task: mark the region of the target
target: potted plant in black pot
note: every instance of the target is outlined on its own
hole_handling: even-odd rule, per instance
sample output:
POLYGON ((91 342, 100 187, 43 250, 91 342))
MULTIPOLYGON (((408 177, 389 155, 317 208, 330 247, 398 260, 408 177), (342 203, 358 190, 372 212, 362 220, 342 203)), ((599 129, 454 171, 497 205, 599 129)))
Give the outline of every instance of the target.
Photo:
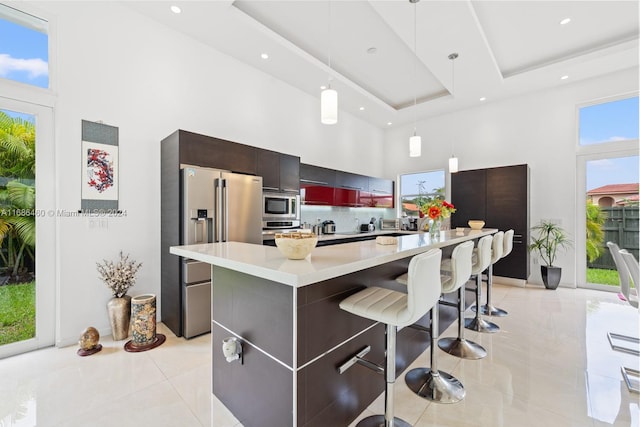
POLYGON ((572 243, 564 229, 558 225, 549 221, 542 221, 537 225, 532 227, 531 231, 536 234, 532 237, 532 242, 529 246, 530 250, 537 251, 545 265, 541 264, 541 272, 543 283, 547 289, 556 289, 561 279, 561 268, 553 265, 559 249, 566 249, 570 247, 572 243))

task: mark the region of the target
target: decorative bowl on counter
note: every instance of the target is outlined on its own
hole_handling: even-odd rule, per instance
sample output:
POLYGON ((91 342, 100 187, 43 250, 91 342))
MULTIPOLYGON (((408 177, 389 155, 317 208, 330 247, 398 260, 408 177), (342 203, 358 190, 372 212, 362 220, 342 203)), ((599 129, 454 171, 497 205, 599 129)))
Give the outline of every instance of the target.
POLYGON ((479 230, 483 228, 485 224, 485 221, 479 220, 469 220, 468 223, 469 227, 474 230, 479 230))
POLYGON ((297 260, 303 259, 307 257, 315 247, 318 241, 317 235, 313 233, 297 232, 291 232, 287 233, 277 233, 275 236, 275 243, 278 248, 288 259, 297 260))

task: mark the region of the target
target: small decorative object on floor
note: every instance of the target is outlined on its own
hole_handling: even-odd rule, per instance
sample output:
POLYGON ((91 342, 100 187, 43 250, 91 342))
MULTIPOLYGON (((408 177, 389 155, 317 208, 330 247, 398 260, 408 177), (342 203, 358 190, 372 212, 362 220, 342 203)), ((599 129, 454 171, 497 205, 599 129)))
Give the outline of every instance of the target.
POLYGON ((156 297, 153 293, 136 296, 131 299, 132 314, 131 323, 133 339, 127 342, 124 347, 126 351, 133 352, 139 352, 152 349, 162 344, 166 339, 165 335, 161 334, 156 334, 156 297))
POLYGON ((80 347, 77 351, 78 356, 88 356, 96 353, 102 350, 102 346, 99 342, 100 335, 96 328, 92 327, 87 327, 82 333, 78 343, 80 347))
POLYGON ((136 280, 135 276, 142 264, 129 259, 129 255, 124 256, 121 250, 120 255, 120 260, 116 263, 104 260, 102 264, 96 263, 100 278, 111 290, 113 297, 107 304, 113 339, 116 341, 122 340, 127 338, 129 334, 130 314, 130 303, 131 297, 126 294, 129 288, 134 285, 136 280))

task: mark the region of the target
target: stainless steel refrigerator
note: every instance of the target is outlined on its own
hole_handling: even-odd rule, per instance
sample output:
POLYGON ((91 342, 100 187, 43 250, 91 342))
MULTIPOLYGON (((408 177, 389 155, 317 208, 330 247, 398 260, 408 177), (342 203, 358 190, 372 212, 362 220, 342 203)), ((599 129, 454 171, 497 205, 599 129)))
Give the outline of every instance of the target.
MULTIPOLYGON (((213 169, 191 166, 181 166, 181 244, 186 245, 232 241, 262 244, 262 177, 239 174, 213 169)), ((205 263, 181 257, 182 321, 182 333, 187 339, 211 331, 211 266, 205 263)))

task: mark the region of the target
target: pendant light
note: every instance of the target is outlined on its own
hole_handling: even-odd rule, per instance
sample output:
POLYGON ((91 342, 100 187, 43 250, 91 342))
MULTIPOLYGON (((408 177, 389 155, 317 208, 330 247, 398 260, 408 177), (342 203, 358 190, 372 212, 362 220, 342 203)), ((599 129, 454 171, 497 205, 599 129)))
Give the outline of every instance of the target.
POLYGON ((416 129, 417 115, 417 97, 416 92, 417 70, 416 66, 417 46, 416 39, 417 41, 417 4, 420 0, 409 0, 410 3, 413 3, 414 7, 414 61, 413 66, 414 70, 414 134, 410 137, 409 142, 409 157, 421 157, 421 137, 417 135, 416 129))
MULTIPOLYGON (((321 92, 321 123, 331 125, 337 123, 338 117, 338 96, 337 91, 331 88, 331 77, 329 77, 328 87, 321 92)), ((331 1, 329 1, 328 33, 328 66, 331 71, 331 1)))
MULTIPOLYGON (((452 63, 452 93, 455 98, 455 67, 454 63, 456 58, 458 58, 458 53, 451 53, 448 57, 452 63)), ((449 173, 454 173, 458 172, 458 159, 453 153, 453 141, 452 144, 452 155, 449 161, 449 173)))

